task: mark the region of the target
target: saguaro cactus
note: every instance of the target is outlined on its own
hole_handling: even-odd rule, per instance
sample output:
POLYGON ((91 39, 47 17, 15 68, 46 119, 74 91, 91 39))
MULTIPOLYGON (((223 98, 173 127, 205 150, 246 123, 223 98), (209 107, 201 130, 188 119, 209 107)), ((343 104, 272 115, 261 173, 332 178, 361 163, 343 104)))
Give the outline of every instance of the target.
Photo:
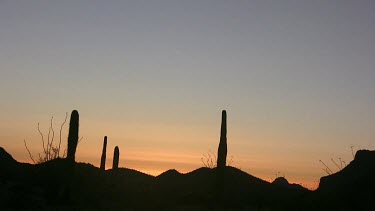
POLYGON ((79 115, 77 110, 73 110, 71 114, 69 130, 68 140, 67 159, 73 162, 75 161, 75 155, 78 142, 79 123, 79 115))
POLYGON ((223 110, 222 113, 221 130, 220 141, 218 149, 217 166, 219 168, 225 167, 226 166, 227 148, 227 115, 225 110, 223 110))
POLYGON ((101 157, 101 161, 100 168, 101 170, 105 170, 106 160, 106 156, 107 140, 107 136, 104 137, 103 148, 101 157))
POLYGON ((114 150, 113 165, 112 169, 118 169, 119 159, 119 149, 117 145, 114 150))

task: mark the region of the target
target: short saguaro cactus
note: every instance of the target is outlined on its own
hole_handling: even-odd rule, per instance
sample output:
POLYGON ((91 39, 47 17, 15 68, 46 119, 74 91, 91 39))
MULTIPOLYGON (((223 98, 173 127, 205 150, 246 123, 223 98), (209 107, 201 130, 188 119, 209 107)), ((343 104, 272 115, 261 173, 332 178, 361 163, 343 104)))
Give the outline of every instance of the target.
POLYGON ((70 122, 68 139, 67 156, 67 160, 74 162, 75 162, 75 155, 78 142, 79 124, 79 114, 77 110, 73 110, 71 114, 70 122))
POLYGON ((119 161, 119 149, 117 145, 114 150, 113 165, 112 169, 118 169, 119 161))

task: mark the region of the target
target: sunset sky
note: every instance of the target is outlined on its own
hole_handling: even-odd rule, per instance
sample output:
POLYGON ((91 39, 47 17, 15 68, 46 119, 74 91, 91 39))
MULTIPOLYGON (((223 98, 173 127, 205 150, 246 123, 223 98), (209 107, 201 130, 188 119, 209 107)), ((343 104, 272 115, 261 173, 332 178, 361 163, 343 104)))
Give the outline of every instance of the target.
MULTIPOLYGON (((276 174, 309 187, 316 187, 320 177, 326 175, 319 160, 325 161, 333 170, 337 170, 331 160, 341 158, 347 162, 352 160, 351 145, 356 149, 375 149, 375 1, 328 0, 295 1, 196 0, 182 1, 171 0, 97 1, 22 1, 0 0, 0 144, 17 160, 31 163, 23 142, 25 138, 34 157, 43 150, 37 128, 38 121, 43 134, 47 136, 50 119, 53 115, 56 135, 67 112, 77 109, 80 114, 80 134, 83 138, 77 149, 77 160, 99 166, 104 135, 108 135, 107 167, 111 167, 114 146, 120 147, 120 166, 136 169, 154 175, 173 168, 181 172, 188 172, 203 166, 200 158, 210 150, 216 154, 219 141, 221 110, 226 109, 228 113, 228 158, 233 157, 233 166, 265 180, 275 179, 276 174)), ((62 132, 65 147, 68 127, 62 132)))

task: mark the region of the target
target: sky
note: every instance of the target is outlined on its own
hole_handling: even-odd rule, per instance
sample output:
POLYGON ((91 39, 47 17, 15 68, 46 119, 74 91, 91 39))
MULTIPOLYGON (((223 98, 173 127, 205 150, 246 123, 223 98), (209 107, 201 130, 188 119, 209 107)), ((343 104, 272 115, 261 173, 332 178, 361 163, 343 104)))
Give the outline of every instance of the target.
MULTIPOLYGON (((285 1, 205 0, 177 1, 173 0, 135 1, 20 1, 0 0, 0 145, 21 162, 31 162, 24 145, 24 139, 35 158, 42 150, 41 139, 37 127, 39 121, 42 133, 47 137, 51 116, 56 134, 68 113, 77 108, 80 114, 80 137, 84 137, 77 147, 77 160, 99 166, 104 135, 108 136, 107 168, 111 168, 113 147, 120 146, 120 166, 135 169, 154 175, 172 168, 185 173, 203 166, 201 158, 210 151, 216 154, 219 141, 221 110, 228 111, 228 157, 232 159, 232 165, 253 175, 269 181, 284 175, 289 181, 299 183, 311 188, 317 187, 319 178, 325 175, 320 159, 334 170, 338 170, 331 160, 340 158, 348 163, 353 159, 351 149, 375 149, 375 2, 358 0, 285 1)), ((63 142, 66 147, 67 125, 63 131, 63 142)))

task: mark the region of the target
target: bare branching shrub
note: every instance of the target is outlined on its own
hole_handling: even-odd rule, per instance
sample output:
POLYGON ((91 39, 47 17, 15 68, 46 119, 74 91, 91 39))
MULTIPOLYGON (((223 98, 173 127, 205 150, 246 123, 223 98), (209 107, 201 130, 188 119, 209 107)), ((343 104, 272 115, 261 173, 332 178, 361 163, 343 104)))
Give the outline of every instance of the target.
MULTIPOLYGON (((325 167, 321 169, 326 172, 329 175, 341 170, 347 166, 347 163, 340 157, 335 160, 334 158, 331 158, 331 161, 337 169, 337 171, 333 171, 332 169, 328 167, 328 165, 321 160, 318 161, 325 167)), ((351 146, 351 153, 354 160, 355 157, 355 153, 354 146, 351 146)))
POLYGON ((352 144, 351 149, 353 160, 355 158, 354 147, 352 144))
MULTIPOLYGON (((205 167, 210 168, 215 168, 217 164, 217 156, 210 150, 206 153, 208 154, 203 154, 203 157, 201 157, 201 161, 205 167)), ((233 162, 233 156, 230 156, 230 158, 227 158, 227 166, 232 166, 233 162)))
MULTIPOLYGON (((42 152, 38 154, 38 158, 39 159, 35 160, 27 146, 27 144, 26 140, 24 140, 24 144, 26 149, 28 152, 30 158, 33 162, 34 164, 41 163, 58 158, 60 157, 62 138, 62 134, 63 128, 67 120, 68 113, 66 113, 64 121, 61 125, 60 127, 59 134, 59 142, 55 144, 54 145, 55 137, 55 131, 53 128, 53 116, 50 121, 50 126, 48 130, 47 138, 45 141, 45 138, 43 134, 40 129, 40 125, 38 121, 38 131, 41 137, 42 147, 42 152)), ((66 148, 65 148, 62 153, 61 157, 65 157, 66 155, 66 148)), ((81 141, 83 137, 82 137, 78 140, 81 141)))
POLYGON ((333 173, 333 171, 321 160, 318 161, 326 168, 323 168, 324 171, 329 175, 333 173))
POLYGON ((30 151, 27 146, 26 141, 27 140, 24 140, 24 144, 26 149, 27 150, 30 157, 34 164, 36 163, 30 151))
POLYGON ((230 157, 229 161, 227 158, 227 166, 232 166, 233 162, 234 164, 233 156, 230 156, 230 157))
POLYGON ((216 162, 217 158, 215 154, 210 150, 209 150, 207 154, 203 154, 203 157, 201 159, 202 162, 205 167, 212 168, 216 167, 216 162))

